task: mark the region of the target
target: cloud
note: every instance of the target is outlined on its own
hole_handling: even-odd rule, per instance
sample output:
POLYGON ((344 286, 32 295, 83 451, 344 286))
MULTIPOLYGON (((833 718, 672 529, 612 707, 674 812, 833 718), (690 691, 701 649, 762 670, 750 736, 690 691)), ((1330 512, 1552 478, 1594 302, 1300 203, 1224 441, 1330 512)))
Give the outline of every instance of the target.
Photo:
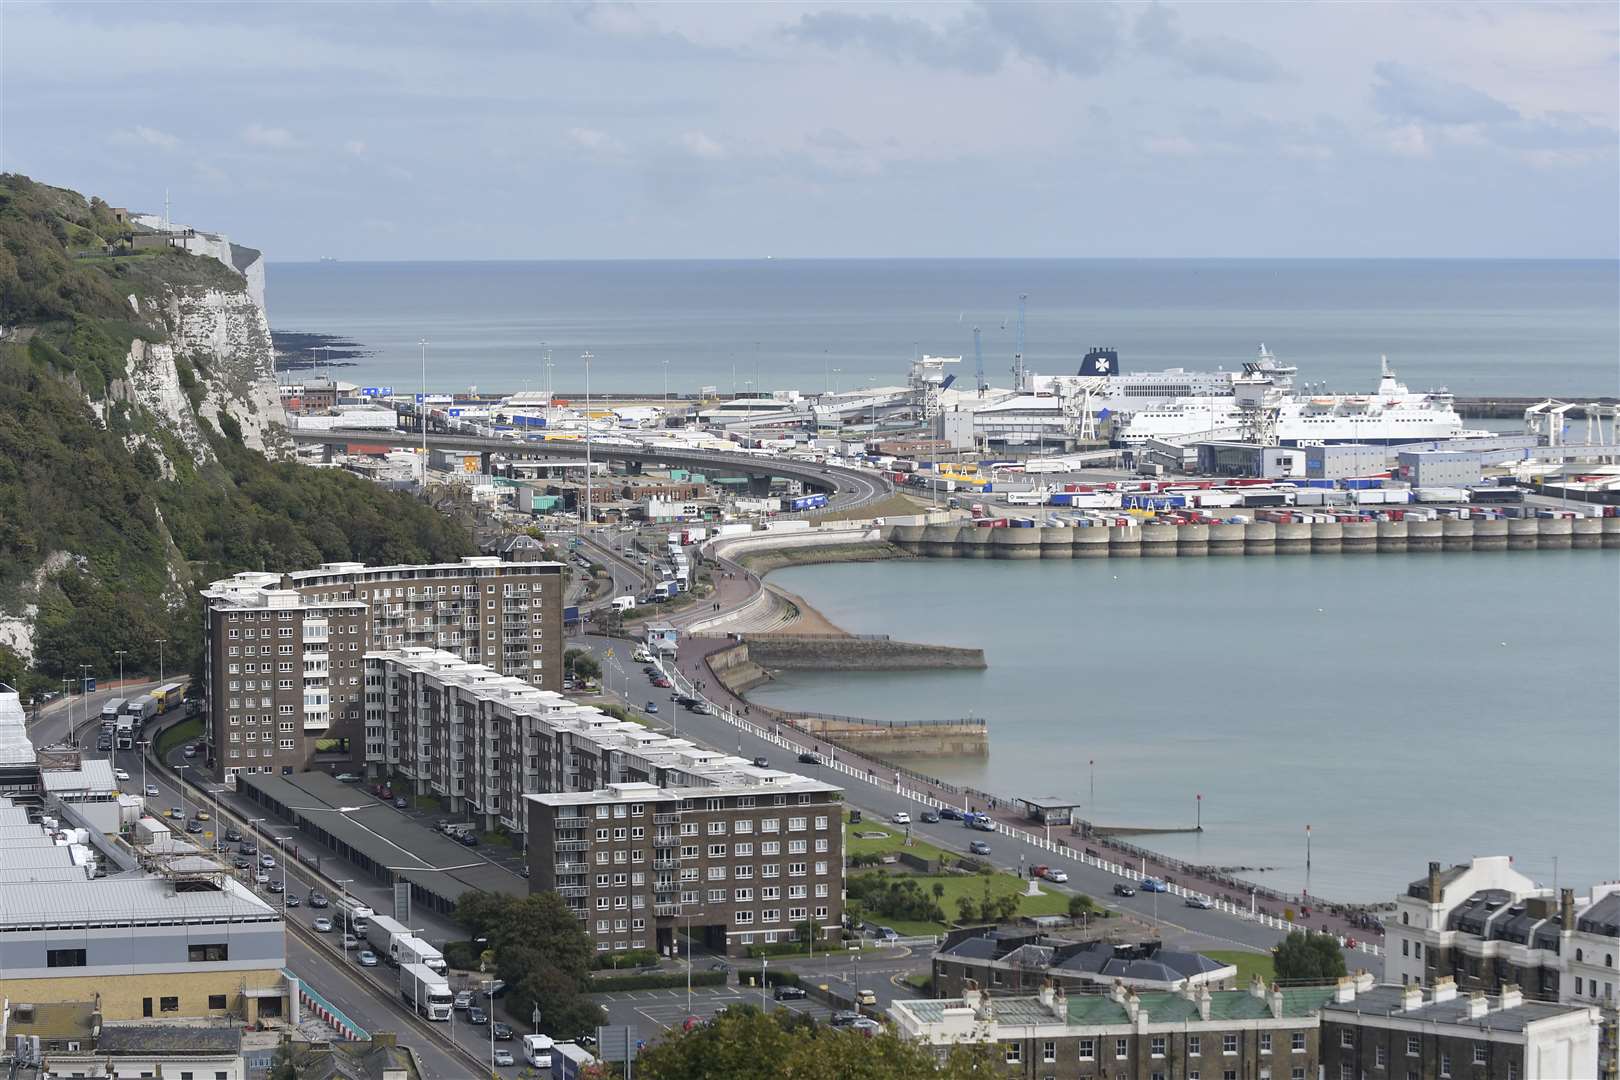
POLYGON ((806 136, 807 144, 818 149, 839 152, 855 152, 864 149, 863 144, 843 132, 833 128, 823 128, 806 136))
POLYGON ((356 139, 352 139, 345 142, 343 148, 345 152, 352 156, 359 157, 365 156, 368 151, 368 145, 362 140, 356 139))
POLYGON ((1196 76, 1257 83, 1275 82, 1285 77, 1285 72, 1267 53, 1244 41, 1224 36, 1186 37, 1181 33, 1176 12, 1161 4, 1153 3, 1141 11, 1132 30, 1137 49, 1169 60, 1186 73, 1196 76))
POLYGON ((993 34, 1000 38, 1012 51, 1055 72, 1064 72, 1082 77, 1095 75, 1115 61, 1122 44, 1119 12, 1114 6, 1102 4, 1054 4, 1011 0, 1007 2, 982 3, 979 9, 993 34))
POLYGON ((1374 67, 1376 81, 1373 88, 1373 102, 1378 111, 1391 119, 1446 124, 1492 123, 1518 119, 1516 110, 1486 93, 1461 83, 1451 81, 1393 62, 1381 62, 1374 67))
POLYGON ((143 125, 137 125, 133 128, 116 132, 112 140, 123 145, 137 145, 153 147, 164 150, 172 150, 177 148, 181 141, 177 136, 143 125))
POLYGON ((298 140, 287 129, 267 126, 257 123, 252 123, 242 130, 241 136, 244 141, 251 145, 269 149, 290 149, 298 145, 298 140))
POLYGON ((626 150, 624 144, 613 136, 603 131, 591 128, 576 127, 568 129, 565 135, 568 141, 579 148, 601 156, 618 156, 626 150))
POLYGON ((828 10, 803 14, 798 22, 785 31, 791 39, 835 50, 856 47, 882 55, 927 66, 986 75, 1000 67, 1003 49, 979 32, 980 27, 970 25, 981 21, 971 14, 949 30, 942 31, 921 19, 883 14, 863 14, 840 10, 828 10))
POLYGON ((689 131, 682 134, 680 141, 683 148, 692 156, 706 160, 718 160, 726 158, 728 154, 725 148, 711 137, 700 131, 689 131))

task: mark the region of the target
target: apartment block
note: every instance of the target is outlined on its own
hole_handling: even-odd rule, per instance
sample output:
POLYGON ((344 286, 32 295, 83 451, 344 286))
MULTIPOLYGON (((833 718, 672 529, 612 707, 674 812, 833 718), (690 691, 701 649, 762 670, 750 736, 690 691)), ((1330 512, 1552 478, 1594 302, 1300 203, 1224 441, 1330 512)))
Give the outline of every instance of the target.
POLYGON ((205 683, 208 694, 208 761, 217 778, 240 771, 287 774, 315 767, 357 772, 383 755, 383 730, 366 723, 363 704, 364 654, 378 648, 429 647, 543 688, 560 688, 562 682, 564 566, 555 562, 508 562, 490 555, 441 564, 368 567, 358 563, 328 563, 314 570, 286 574, 242 573, 205 588, 205 683))
POLYGON ((792 774, 738 766, 704 786, 662 788, 646 782, 613 783, 601 790, 528 796, 530 891, 555 889, 579 917, 599 952, 646 948, 665 952, 674 947, 677 929, 712 949, 739 956, 751 945, 792 941, 807 931, 820 941, 839 934, 842 918, 843 862, 841 817, 843 792, 831 785, 792 774))

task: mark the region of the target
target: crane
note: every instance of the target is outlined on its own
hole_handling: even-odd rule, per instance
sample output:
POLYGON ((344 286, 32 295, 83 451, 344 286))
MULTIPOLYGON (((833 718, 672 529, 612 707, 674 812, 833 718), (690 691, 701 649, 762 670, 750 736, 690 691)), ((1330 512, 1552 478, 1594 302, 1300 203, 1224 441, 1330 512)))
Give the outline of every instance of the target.
POLYGON ((982 397, 987 388, 984 370, 980 327, 976 325, 972 330, 975 350, 977 393, 982 397))
POLYGON ((1012 370, 1015 392, 1022 393, 1025 389, 1024 354, 1025 331, 1025 314, 1027 294, 1020 294, 1019 301, 1014 354, 1012 370))

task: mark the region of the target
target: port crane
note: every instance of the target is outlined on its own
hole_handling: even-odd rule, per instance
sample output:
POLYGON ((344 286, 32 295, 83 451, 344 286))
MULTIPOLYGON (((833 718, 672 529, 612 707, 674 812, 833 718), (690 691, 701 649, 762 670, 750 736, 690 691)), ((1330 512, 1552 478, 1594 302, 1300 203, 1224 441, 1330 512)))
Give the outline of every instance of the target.
POLYGON ((1013 379, 1013 388, 1016 393, 1022 393, 1026 391, 1024 360, 1025 326, 1025 317, 1027 294, 1019 294, 1019 300, 1012 371, 1013 379))

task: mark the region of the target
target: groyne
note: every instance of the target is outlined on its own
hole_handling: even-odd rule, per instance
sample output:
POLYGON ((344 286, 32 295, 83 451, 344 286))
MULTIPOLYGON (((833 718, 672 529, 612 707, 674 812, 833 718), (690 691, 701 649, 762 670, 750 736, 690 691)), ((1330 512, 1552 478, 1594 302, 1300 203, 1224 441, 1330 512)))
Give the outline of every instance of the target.
POLYGON ((1255 556, 1266 555, 1550 550, 1620 548, 1620 518, 1530 518, 1526 519, 1458 519, 1316 523, 1158 524, 1081 527, 987 528, 968 523, 886 526, 882 538, 907 553, 935 558, 1051 559, 1255 556))
POLYGON ((883 636, 766 634, 744 634, 739 636, 753 664, 771 670, 849 670, 878 671, 956 669, 982 670, 987 666, 983 649, 932 645, 892 640, 883 636))

